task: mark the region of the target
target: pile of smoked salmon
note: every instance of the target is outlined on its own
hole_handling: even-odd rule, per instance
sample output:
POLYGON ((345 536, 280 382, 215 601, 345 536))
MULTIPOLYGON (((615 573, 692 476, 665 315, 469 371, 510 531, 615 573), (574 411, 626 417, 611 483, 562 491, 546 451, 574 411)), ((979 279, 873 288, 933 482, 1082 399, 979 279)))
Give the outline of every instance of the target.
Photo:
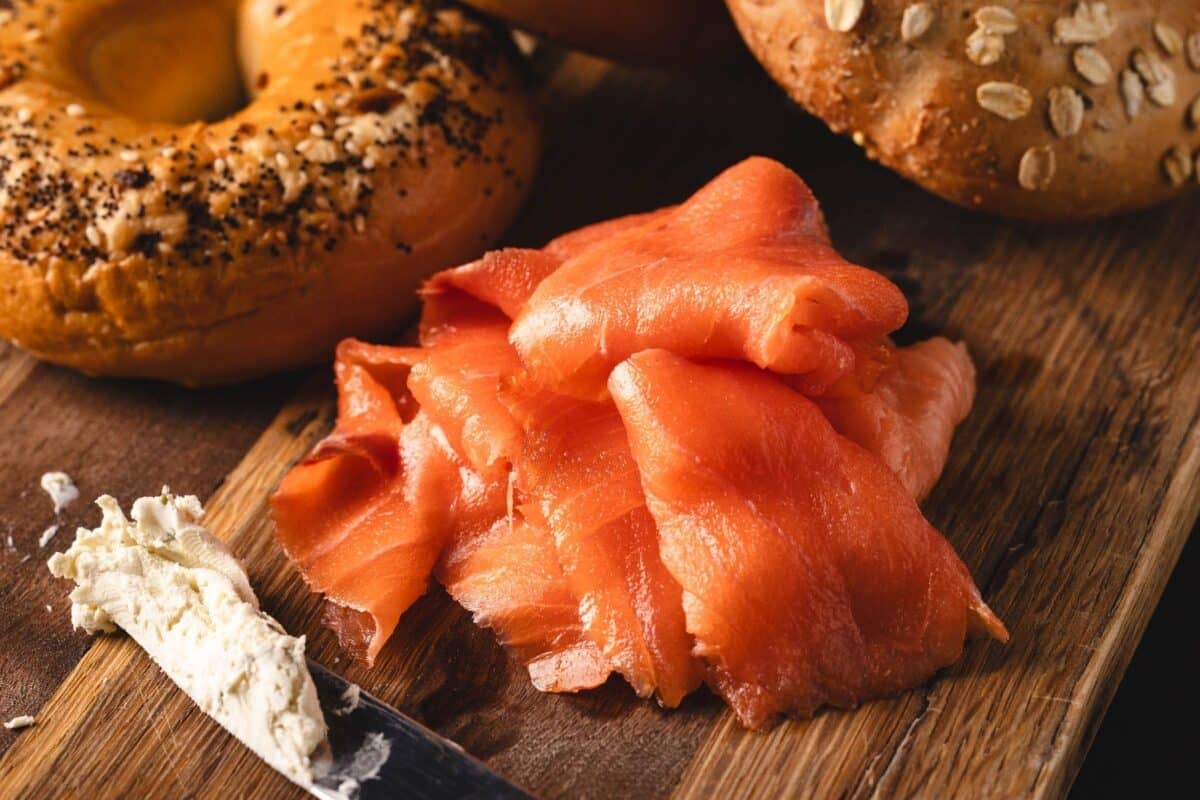
POLYGON ((752 728, 764 728, 781 715, 807 716, 823 705, 843 707, 920 684, 960 656, 968 633, 1008 638, 954 551, 917 508, 944 466, 953 432, 974 401, 974 369, 964 348, 940 338, 897 350, 886 337, 906 319, 907 305, 897 287, 876 272, 848 263, 833 250, 813 194, 795 174, 774 161, 755 157, 729 169, 680 206, 586 227, 536 250, 506 249, 434 276, 425 287, 419 347, 377 346, 348 339, 338 349, 339 416, 335 431, 286 477, 272 501, 279 541, 309 583, 329 600, 327 619, 346 649, 370 663, 432 576, 527 667, 535 686, 546 691, 576 691, 621 674, 639 695, 672 707, 704 681, 752 728))

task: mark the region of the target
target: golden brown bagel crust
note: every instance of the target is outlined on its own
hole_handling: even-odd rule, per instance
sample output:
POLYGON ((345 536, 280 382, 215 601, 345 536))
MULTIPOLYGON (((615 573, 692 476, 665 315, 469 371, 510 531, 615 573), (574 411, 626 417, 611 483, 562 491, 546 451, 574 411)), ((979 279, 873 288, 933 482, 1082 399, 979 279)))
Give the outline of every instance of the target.
POLYGON ((428 272, 471 258, 504 231, 519 205, 536 164, 539 137, 519 74, 489 29, 445 3, 404 0, 248 0, 236 5, 243 62, 255 95, 244 109, 218 122, 180 125, 134 119, 104 103, 77 64, 91 31, 141 0, 16 0, 0 25, 0 333, 42 358, 97 374, 152 377, 192 384, 232 381, 323 359, 345 335, 381 337, 395 332, 416 304, 415 290, 428 272))
POLYGON ((749 47, 791 97, 840 132, 849 132, 871 156, 937 194, 961 204, 1013 216, 1046 220, 1092 217, 1147 206, 1183 193, 1195 185, 1200 135, 1200 104, 1200 7, 1192 0, 1110 0, 1106 2, 969 2, 890 0, 727 0, 749 47))
POLYGON ((463 0, 467 4, 518 27, 564 45, 615 60, 672 67, 692 66, 722 61, 740 49, 736 31, 722 0, 463 0))

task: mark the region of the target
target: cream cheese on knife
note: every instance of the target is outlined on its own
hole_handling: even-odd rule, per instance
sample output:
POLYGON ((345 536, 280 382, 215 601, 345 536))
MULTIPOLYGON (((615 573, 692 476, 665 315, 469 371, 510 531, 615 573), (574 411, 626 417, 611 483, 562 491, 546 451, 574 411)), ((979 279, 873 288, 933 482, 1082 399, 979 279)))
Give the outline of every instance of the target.
POLYGON ((200 525, 204 509, 194 496, 175 497, 165 486, 159 497, 137 499, 127 520, 115 498, 106 495, 97 500, 104 517, 97 529, 78 528, 73 546, 48 560, 51 573, 77 583, 71 595, 73 624, 90 632, 124 629, 199 707, 283 775, 305 788, 314 791, 314 759, 328 735, 304 653, 305 637, 293 637, 261 610, 242 566, 225 545, 200 525))

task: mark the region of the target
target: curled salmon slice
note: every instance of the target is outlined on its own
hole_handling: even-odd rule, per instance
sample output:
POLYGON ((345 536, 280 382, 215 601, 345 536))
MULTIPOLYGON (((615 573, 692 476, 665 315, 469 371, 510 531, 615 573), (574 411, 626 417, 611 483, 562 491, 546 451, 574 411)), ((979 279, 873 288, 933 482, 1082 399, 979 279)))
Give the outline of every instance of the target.
POLYGON ((563 259, 549 252, 529 249, 509 248, 487 253, 475 262, 440 272, 427 281, 421 292, 424 303, 422 326, 423 332, 435 331, 444 324, 455 324, 460 310, 455 294, 465 294, 498 310, 510 320, 520 313, 538 285, 561 265, 563 259))
POLYGON ((656 210, 624 216, 592 224, 560 236, 547 243, 542 251, 562 261, 575 257, 591 247, 617 234, 636 229, 660 220, 676 208, 672 206, 656 210))
MULTIPOLYGON (((539 515, 526 515, 516 508, 510 464, 522 448, 524 433, 500 398, 501 387, 521 369, 506 335, 509 321, 499 310, 456 288, 446 290, 431 307, 434 314, 443 314, 452 324, 426 328, 427 358, 412 369, 408 384, 423 410, 436 419, 445 449, 457 469, 449 538, 434 575, 453 599, 469 612, 478 625, 491 629, 504 647, 525 666, 535 687, 542 691, 572 692, 595 687, 608 679, 613 669, 582 624, 579 600, 559 564, 554 538, 539 515)), ((511 286, 500 271, 492 288, 511 286)), ((521 262, 511 262, 503 267, 521 267, 521 262)))
POLYGON ((270 502, 278 541, 313 590, 326 595, 325 619, 338 635, 344 650, 371 664, 403 613, 425 590, 446 530, 438 524, 438 496, 444 485, 443 465, 428 445, 428 421, 419 414, 405 387, 411 367, 424 357, 419 349, 374 346, 348 339, 339 346, 336 366, 339 414, 336 429, 286 476, 270 502), (398 515, 412 521, 401 526, 394 523, 398 515))
POLYGON ((663 706, 674 707, 700 683, 700 665, 691 657, 692 637, 686 632, 680 587, 661 562, 656 525, 649 513, 621 419, 612 403, 589 403, 519 383, 506 392, 506 400, 524 431, 524 445, 514 460, 516 485, 527 506, 533 505, 552 533, 557 558, 578 600, 584 629, 600 648, 607 662, 624 676, 640 696, 657 695, 663 706))
POLYGON ((975 394, 975 369, 965 346, 939 337, 892 351, 887 363, 867 386, 852 385, 816 398, 816 402, 837 431, 879 457, 900 479, 913 497, 920 500, 930 492, 940 477, 947 460, 954 431, 971 410, 975 394))
POLYGON ((593 640, 584 632, 580 619, 578 598, 569 586, 557 558, 553 537, 540 519, 531 520, 515 510, 495 516, 496 508, 504 512, 504 498, 494 485, 484 490, 491 494, 492 512, 475 524, 461 524, 437 567, 437 577, 451 597, 472 614, 475 623, 493 630, 499 642, 524 664, 535 687, 541 691, 571 692, 596 687, 606 681, 613 670, 593 640), (480 524, 490 517, 490 524, 480 524))
POLYGON ((663 561, 682 586, 687 628, 696 637, 696 652, 708 665, 708 680, 749 728, 765 728, 779 715, 809 716, 823 705, 846 707, 917 685, 959 658, 968 630, 979 630, 1005 641, 1008 633, 984 603, 955 551, 925 519, 897 477, 874 456, 836 432, 814 404, 773 375, 744 364, 699 364, 657 349, 636 354, 614 370, 608 385, 626 426, 651 513, 657 524, 663 561))
POLYGON ((439 575, 449 592, 527 664, 538 688, 568 692, 617 668, 643 697, 656 692, 664 705, 675 705, 700 682, 698 666, 690 654, 691 639, 684 628, 679 586, 661 564, 654 524, 647 511, 619 417, 611 403, 600 406, 557 395, 517 379, 523 369, 507 340, 508 313, 518 313, 539 281, 561 262, 537 251, 506 250, 434 277, 428 285, 424 337, 430 345, 427 359, 415 367, 408 383, 419 402, 438 421, 456 453, 478 472, 494 477, 496 468, 513 468, 512 492, 517 506, 506 519, 464 534, 461 525, 439 575), (604 474, 604 495, 589 495, 598 474, 604 474), (581 622, 589 644, 585 647, 577 638, 581 622))
POLYGON ((662 348, 683 356, 740 359, 774 371, 804 376, 809 392, 819 392, 853 371, 856 360, 852 340, 878 338, 902 325, 908 305, 897 287, 878 273, 846 262, 831 246, 815 199, 803 181, 783 165, 765 158, 752 158, 727 170, 682 205, 630 225, 588 235, 580 244, 560 246, 557 251, 571 257, 541 282, 515 320, 509 336, 532 379, 556 391, 587 399, 602 399, 608 374, 618 362, 643 349, 662 348))
POLYGON ((505 480, 510 456, 519 447, 522 434, 507 408, 498 400, 502 383, 522 368, 507 338, 509 319, 491 306, 462 293, 439 300, 442 305, 454 304, 453 325, 444 325, 426 335, 430 343, 422 349, 423 357, 412 368, 406 384, 412 398, 441 430, 458 456, 474 469, 497 480, 505 480))
POLYGON ((336 430, 287 476, 271 501, 278 539, 309 585, 326 596, 325 623, 335 630, 344 649, 370 665, 404 613, 426 589, 434 569, 448 592, 525 664, 535 685, 546 691, 573 691, 598 685, 611 674, 611 667, 582 626, 577 598, 558 564, 554 540, 543 524, 533 524, 513 510, 508 465, 524 434, 498 399, 499 385, 520 367, 507 339, 508 317, 449 282, 430 307, 440 319, 424 328, 422 349, 373 346, 347 339, 338 351, 339 419, 336 430))

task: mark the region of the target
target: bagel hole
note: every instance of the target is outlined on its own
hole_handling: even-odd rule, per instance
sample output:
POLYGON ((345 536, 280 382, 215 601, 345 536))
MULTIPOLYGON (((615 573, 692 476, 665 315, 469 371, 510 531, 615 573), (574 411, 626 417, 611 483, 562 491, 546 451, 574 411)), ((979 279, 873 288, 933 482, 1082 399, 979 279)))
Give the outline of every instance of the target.
POLYGON ((99 98, 107 104, 135 118, 146 121, 175 123, 212 122, 226 118, 248 105, 250 93, 244 84, 238 48, 238 22, 235 3, 228 0, 175 0, 166 4, 155 0, 131 0, 113 7, 109 6, 80 33, 85 41, 77 43, 73 50, 81 59, 80 70, 99 98))

